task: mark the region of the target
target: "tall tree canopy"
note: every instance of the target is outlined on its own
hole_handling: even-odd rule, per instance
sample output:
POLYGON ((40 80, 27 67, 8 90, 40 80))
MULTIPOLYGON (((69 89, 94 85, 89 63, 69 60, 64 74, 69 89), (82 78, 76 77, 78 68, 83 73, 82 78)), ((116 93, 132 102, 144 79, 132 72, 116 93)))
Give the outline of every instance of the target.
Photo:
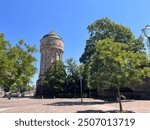
POLYGON ((120 109, 122 112, 122 108, 120 96, 120 89, 121 87, 125 87, 132 83, 142 83, 144 78, 149 77, 150 77, 150 70, 149 65, 150 61, 147 56, 146 53, 142 52, 135 52, 132 50, 128 50, 128 45, 124 43, 116 42, 112 39, 106 39, 98 42, 95 47, 96 47, 96 53, 92 56, 88 71, 88 80, 89 86, 94 87, 108 88, 113 87, 117 88, 118 90, 120 109))
POLYGON ((78 93, 79 89, 79 75, 80 71, 79 73, 79 68, 74 59, 72 58, 68 58, 66 61, 67 78, 67 88, 66 88, 68 92, 68 97, 70 94, 70 97, 79 97, 79 91, 78 93))
POLYGON ((96 43, 101 40, 109 38, 110 39, 114 39, 115 42, 117 42, 129 44, 128 49, 130 50, 134 50, 135 52, 141 50, 145 49, 142 43, 142 39, 143 40, 141 36, 137 39, 135 39, 134 35, 132 33, 129 28, 127 28, 122 25, 117 24, 111 21, 110 19, 106 18, 102 18, 93 23, 94 24, 89 25, 87 29, 88 29, 90 37, 89 38, 86 42, 86 46, 85 47, 84 52, 80 58, 80 62, 86 64, 84 63, 89 63, 90 61, 91 56, 95 53, 96 49, 95 48, 95 43, 96 43))
POLYGON ((21 92, 27 89, 32 77, 35 73, 37 69, 35 66, 36 59, 32 54, 38 50, 34 47, 36 46, 30 46, 23 42, 23 40, 20 40, 18 44, 15 45, 17 46, 12 46, 9 42, 4 40, 4 35, 2 34, 0 34, 0 86, 4 88, 5 90, 10 91, 19 91, 21 92))
MULTIPOLYGON (((83 53, 81 57, 80 58, 80 62, 84 64, 84 68, 89 71, 85 72, 85 76, 88 80, 88 86, 92 88, 94 87, 96 88, 101 87, 106 89, 111 87, 118 88, 118 95, 121 95, 120 94, 120 88, 128 86, 131 83, 138 83, 136 82, 142 83, 144 78, 150 76, 149 63, 147 56, 144 52, 144 49, 143 38, 141 35, 140 37, 136 39, 130 29, 119 24, 114 23, 110 19, 106 18, 103 18, 96 21, 90 25, 88 27, 89 35, 90 35, 88 40, 86 41, 86 45, 83 53)), ((120 109, 122 109, 121 101, 119 96, 119 99, 120 109)))
POLYGON ((68 83, 72 86, 76 85, 78 80, 79 74, 79 69, 76 63, 75 64, 75 60, 72 58, 70 58, 66 60, 67 66, 66 64, 67 72, 67 77, 68 83))

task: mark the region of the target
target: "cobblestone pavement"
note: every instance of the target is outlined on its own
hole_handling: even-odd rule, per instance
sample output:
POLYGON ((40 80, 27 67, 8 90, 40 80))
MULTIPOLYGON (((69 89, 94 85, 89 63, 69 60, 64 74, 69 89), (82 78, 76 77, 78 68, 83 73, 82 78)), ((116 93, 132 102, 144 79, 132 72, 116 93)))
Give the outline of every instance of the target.
MULTIPOLYGON (((9 100, 5 98, 0 98, 0 113, 102 113, 106 112, 109 113, 118 111, 119 107, 118 103, 107 103, 102 100, 98 100, 85 98, 84 97, 82 105, 80 102, 80 99, 70 99, 66 98, 60 99, 61 98, 51 99, 39 99, 25 98, 21 98, 19 99, 13 98, 10 100, 9 100)), ((131 100, 129 101, 125 101, 123 102, 123 106, 124 110, 130 111, 130 112, 150 113, 150 100, 131 100)))

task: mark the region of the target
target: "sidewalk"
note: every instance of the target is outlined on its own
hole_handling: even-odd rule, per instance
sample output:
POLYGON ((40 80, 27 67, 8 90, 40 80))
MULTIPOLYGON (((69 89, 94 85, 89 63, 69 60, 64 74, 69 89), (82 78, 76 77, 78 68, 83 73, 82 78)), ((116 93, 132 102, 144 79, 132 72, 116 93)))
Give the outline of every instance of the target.
MULTIPOLYGON (((119 107, 118 103, 107 103, 102 100, 98 100, 86 98, 83 99, 83 104, 81 104, 80 99, 70 99, 66 98, 60 99, 61 98, 51 99, 39 99, 21 98, 19 99, 13 98, 10 100, 9 100, 5 98, 0 98, 0 113, 101 113, 108 112, 106 113, 115 112, 119 110, 119 107)), ((129 101, 125 101, 122 103, 123 105, 124 110, 127 110, 133 112, 140 113, 138 112, 145 113, 150 113, 150 100, 133 100, 129 101)))

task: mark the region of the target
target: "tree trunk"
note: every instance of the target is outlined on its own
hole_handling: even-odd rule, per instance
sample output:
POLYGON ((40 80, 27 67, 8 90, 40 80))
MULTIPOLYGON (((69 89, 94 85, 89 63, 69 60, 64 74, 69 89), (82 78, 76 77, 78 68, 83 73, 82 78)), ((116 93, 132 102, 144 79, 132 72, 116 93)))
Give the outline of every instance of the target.
POLYGON ((118 87, 118 99, 120 112, 123 112, 123 109, 121 100, 120 87, 118 87))

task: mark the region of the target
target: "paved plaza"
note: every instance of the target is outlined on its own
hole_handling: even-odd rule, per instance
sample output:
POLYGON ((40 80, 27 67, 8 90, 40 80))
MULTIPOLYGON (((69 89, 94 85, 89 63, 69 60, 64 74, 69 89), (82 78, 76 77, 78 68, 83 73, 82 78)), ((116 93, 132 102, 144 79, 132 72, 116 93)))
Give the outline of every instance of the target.
MULTIPOLYGON (((109 113, 118 111, 119 107, 118 108, 118 103, 108 103, 101 100, 92 99, 86 98, 82 100, 84 101, 81 105, 79 97, 78 99, 70 99, 66 98, 60 99, 61 98, 49 99, 42 99, 22 98, 18 98, 20 99, 13 98, 10 100, 9 100, 6 98, 0 98, 0 113, 105 113, 105 112, 109 113)), ((150 113, 150 100, 132 100, 128 101, 124 101, 123 104, 123 108, 128 111, 138 113, 150 113)))

